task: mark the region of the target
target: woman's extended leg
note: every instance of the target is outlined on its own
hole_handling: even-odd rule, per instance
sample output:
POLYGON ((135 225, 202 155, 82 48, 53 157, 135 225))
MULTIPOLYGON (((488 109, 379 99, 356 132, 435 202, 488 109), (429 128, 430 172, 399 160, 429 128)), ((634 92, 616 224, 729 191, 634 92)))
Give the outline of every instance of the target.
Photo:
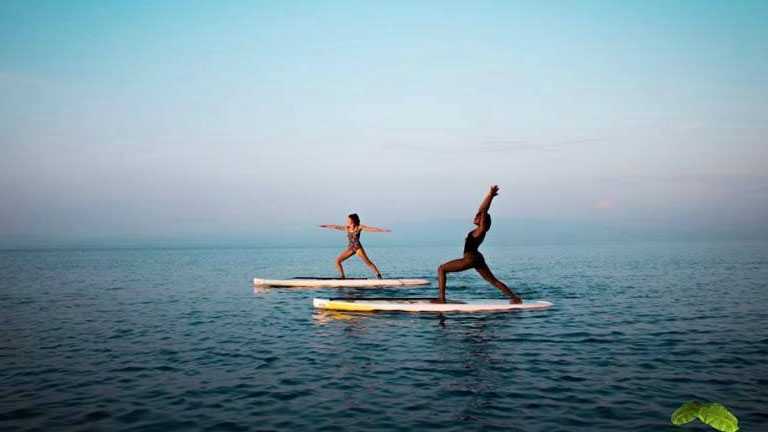
POLYGON ((445 295, 446 273, 463 271, 473 267, 473 263, 472 260, 465 258, 453 260, 438 267, 439 295, 436 303, 445 303, 445 295))
POLYGON ((347 249, 339 255, 336 259, 335 264, 341 278, 344 279, 345 277, 344 271, 342 266, 342 262, 354 254, 354 252, 348 249, 347 249))
POLYGON ((476 267, 477 272, 487 281, 510 297, 512 303, 519 304, 523 301, 513 293, 505 284, 501 282, 493 275, 487 264, 484 263, 476 267))
POLYGON ((356 253, 361 259, 374 273, 379 279, 381 279, 381 275, 378 269, 377 268, 367 256, 365 252, 362 248, 359 248, 356 252, 356 253))

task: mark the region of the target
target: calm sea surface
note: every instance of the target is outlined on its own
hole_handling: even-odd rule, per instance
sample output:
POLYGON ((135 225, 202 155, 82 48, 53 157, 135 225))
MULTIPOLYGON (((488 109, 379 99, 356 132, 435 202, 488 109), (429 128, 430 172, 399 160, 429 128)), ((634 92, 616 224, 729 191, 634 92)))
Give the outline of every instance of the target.
MULTIPOLYGON (((437 264, 460 256, 460 248, 369 248, 369 254, 385 276, 430 277, 431 288, 371 290, 281 289, 254 291, 252 277, 333 276, 333 260, 341 249, 196 249, 0 251, 0 430, 209 431, 332 431, 340 430, 393 431, 637 431, 682 430, 669 425, 669 415, 684 401, 693 399, 721 401, 739 417, 743 431, 768 431, 768 245, 764 243, 693 243, 616 246, 487 247, 482 249, 493 272, 523 298, 550 300, 556 305, 550 310, 488 314, 331 313, 312 310, 311 298, 346 295, 423 296, 437 292, 434 277, 437 264)), ((449 277, 449 298, 502 298, 501 294, 472 271, 449 277)), ((348 276, 369 276, 367 268, 354 257, 347 264, 348 276)))

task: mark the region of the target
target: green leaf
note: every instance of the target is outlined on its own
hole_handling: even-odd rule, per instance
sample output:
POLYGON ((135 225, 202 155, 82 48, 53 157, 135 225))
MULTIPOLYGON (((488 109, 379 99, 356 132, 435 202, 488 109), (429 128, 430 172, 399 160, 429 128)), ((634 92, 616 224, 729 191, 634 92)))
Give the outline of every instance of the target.
POLYGON ((672 414, 671 418, 671 422, 675 425, 680 425, 685 424, 691 422, 694 418, 698 417, 699 411, 702 406, 702 404, 696 401, 691 401, 685 403, 672 414))
POLYGON ((720 431, 727 432, 735 432, 739 430, 737 418, 726 408, 722 405, 718 403, 706 403, 699 409, 698 416, 701 421, 720 431))

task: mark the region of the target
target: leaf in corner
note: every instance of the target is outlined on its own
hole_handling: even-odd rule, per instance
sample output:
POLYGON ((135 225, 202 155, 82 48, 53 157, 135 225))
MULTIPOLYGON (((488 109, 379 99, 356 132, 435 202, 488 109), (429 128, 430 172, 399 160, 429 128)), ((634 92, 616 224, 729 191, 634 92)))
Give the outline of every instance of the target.
POLYGON ((672 414, 671 418, 671 422, 675 425, 680 425, 688 423, 698 416, 700 408, 702 407, 702 404, 696 401, 691 401, 685 403, 672 414))
POLYGON ((698 414, 699 419, 703 422, 722 432, 735 432, 739 430, 737 418, 726 408, 722 405, 718 403, 707 403, 700 407, 698 414))

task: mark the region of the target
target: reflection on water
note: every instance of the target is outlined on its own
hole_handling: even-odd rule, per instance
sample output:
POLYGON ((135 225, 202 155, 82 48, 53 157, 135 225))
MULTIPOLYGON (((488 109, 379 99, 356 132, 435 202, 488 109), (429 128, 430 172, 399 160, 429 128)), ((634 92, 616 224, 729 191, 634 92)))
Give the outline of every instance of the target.
POLYGON ((372 314, 368 313, 367 314, 347 312, 342 311, 326 310, 317 309, 313 314, 314 323, 318 325, 324 325, 336 320, 346 321, 352 323, 366 318, 366 316, 370 318, 372 314))

